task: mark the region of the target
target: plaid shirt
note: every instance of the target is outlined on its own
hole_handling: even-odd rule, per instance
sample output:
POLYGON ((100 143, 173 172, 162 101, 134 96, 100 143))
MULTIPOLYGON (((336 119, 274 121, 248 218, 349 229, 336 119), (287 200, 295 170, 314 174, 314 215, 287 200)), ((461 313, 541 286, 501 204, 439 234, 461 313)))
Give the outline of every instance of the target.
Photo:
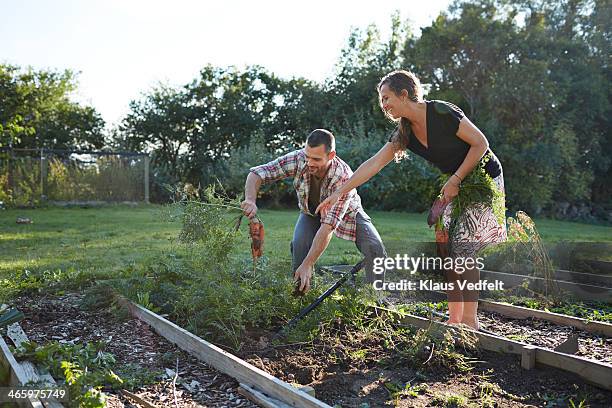
MULTIPOLYGON (((295 150, 266 164, 250 168, 250 171, 258 175, 265 183, 269 183, 286 178, 294 177, 293 184, 297 194, 299 207, 303 213, 313 216, 310 212, 308 205, 308 199, 310 183, 310 176, 307 165, 306 156, 303 150, 295 150)), ((336 236, 343 239, 356 241, 356 215, 362 208, 360 198, 355 189, 342 196, 328 211, 325 217, 321 217, 321 223, 330 225, 333 229, 336 236)), ((336 156, 331 162, 327 173, 321 183, 320 198, 321 202, 338 189, 352 176, 353 172, 347 164, 336 156)))

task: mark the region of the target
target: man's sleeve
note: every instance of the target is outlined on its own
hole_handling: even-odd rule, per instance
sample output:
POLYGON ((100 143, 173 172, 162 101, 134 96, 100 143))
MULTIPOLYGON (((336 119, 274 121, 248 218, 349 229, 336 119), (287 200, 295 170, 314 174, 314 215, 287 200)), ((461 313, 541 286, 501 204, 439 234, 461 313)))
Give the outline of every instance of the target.
POLYGON ((262 179, 264 184, 269 183, 286 178, 294 177, 296 173, 298 165, 298 159, 299 151, 294 151, 278 158, 268 163, 258 166, 250 168, 250 171, 258 175, 262 179))

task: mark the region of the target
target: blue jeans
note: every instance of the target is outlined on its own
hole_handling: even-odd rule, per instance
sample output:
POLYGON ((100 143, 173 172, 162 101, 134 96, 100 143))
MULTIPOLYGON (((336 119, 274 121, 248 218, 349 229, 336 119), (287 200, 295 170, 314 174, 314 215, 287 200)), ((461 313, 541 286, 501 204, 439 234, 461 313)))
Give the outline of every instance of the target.
MULTIPOLYGON (((365 260, 366 282, 371 283, 377 279, 384 279, 384 274, 375 275, 373 271, 374 258, 379 257, 387 257, 386 250, 378 232, 372 223, 368 215, 364 211, 360 211, 356 217, 356 224, 357 224, 355 245, 364 256, 365 260)), ((292 263, 292 270, 295 272, 307 255, 310 249, 315 236, 320 226, 320 216, 314 217, 301 212, 294 229, 294 235, 291 243, 292 263)))

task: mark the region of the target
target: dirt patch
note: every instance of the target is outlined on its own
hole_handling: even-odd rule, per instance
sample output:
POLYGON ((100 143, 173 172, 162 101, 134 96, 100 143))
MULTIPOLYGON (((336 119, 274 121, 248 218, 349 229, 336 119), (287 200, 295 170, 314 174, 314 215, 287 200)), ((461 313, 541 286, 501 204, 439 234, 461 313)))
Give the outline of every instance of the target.
MULTIPOLYGON (((518 341, 552 350, 573 335, 578 337, 578 349, 576 355, 612 365, 612 338, 595 334, 568 326, 561 325, 535 318, 517 319, 504 316, 498 313, 479 310, 478 317, 482 328, 494 334, 518 341)), ((431 301, 438 298, 423 296, 418 297, 394 295, 386 298, 387 303, 398 305, 406 305, 427 300, 431 301)), ((427 313, 413 312, 422 317, 428 317, 427 313)), ((436 320, 443 321, 441 317, 435 316, 436 320)))
MULTIPOLYGON (((117 367, 128 367, 132 370, 140 368, 153 376, 154 382, 131 392, 159 407, 256 407, 237 393, 238 384, 231 378, 222 374, 179 349, 150 330, 146 324, 133 319, 118 322, 117 317, 105 310, 93 312, 80 310, 79 305, 84 296, 77 294, 68 294, 64 296, 22 297, 17 299, 15 305, 27 315, 21 325, 31 341, 44 344, 50 341, 57 341, 61 343, 83 343, 104 341, 109 342, 104 351, 113 353, 117 361, 117 367), (176 386, 172 385, 178 361, 178 378, 176 386), (176 404, 174 394, 176 390, 176 404)), ((108 396, 107 406, 112 408, 119 407, 139 407, 125 395, 105 389, 108 396)))
POLYGON ((590 407, 612 407, 612 393, 586 383, 576 376, 556 369, 538 368, 528 371, 521 369, 519 357, 484 351, 466 353, 472 360, 473 369, 468 372, 440 365, 432 360, 423 365, 423 359, 410 359, 402 354, 401 344, 389 344, 374 332, 367 335, 346 327, 337 327, 322 334, 310 343, 269 346, 273 333, 264 334, 261 330, 251 334, 253 340, 246 344, 241 356, 252 364, 285 381, 311 386, 315 389, 317 398, 329 404, 355 408, 392 406, 407 407, 456 406, 524 407, 543 406, 567 406, 571 398, 577 406, 585 399, 590 407))
MULTIPOLYGON (((483 351, 463 351, 471 360, 472 371, 462 371, 457 366, 440 364, 435 358, 425 362, 430 349, 427 345, 414 356, 407 354, 402 341, 391 342, 376 329, 356 330, 338 323, 325 329, 311 342, 291 344, 273 344, 272 339, 274 333, 260 329, 249 331, 239 355, 250 363, 287 382, 313 386, 317 398, 331 405, 360 408, 394 406, 405 407, 458 406, 523 407, 544 406, 567 406, 571 398, 577 406, 583 399, 591 407, 612 407, 612 393, 586 383, 576 376, 559 370, 538 368, 528 371, 522 370, 518 357, 483 351)), ((106 350, 115 354, 120 364, 137 364, 149 370, 161 372, 162 376, 154 384, 142 387, 132 392, 159 406, 175 406, 171 378, 162 374, 168 369, 174 370, 177 356, 179 360, 179 376, 183 381, 176 386, 178 407, 248 407, 255 406, 237 394, 235 381, 182 352, 154 333, 144 324, 134 319, 118 323, 108 311, 84 312, 78 308, 82 295, 70 294, 62 297, 20 298, 16 304, 28 317, 22 324, 30 339, 42 343, 52 340, 63 342, 82 342, 111 340, 106 350)), ((130 407, 137 406, 125 396, 111 392, 108 407, 130 407)), ((416 336, 416 331, 409 330, 401 336, 416 336)))
POLYGON ((521 319, 512 319, 495 313, 479 311, 479 317, 482 327, 496 334, 526 343, 552 349, 564 342, 571 335, 578 335, 578 349, 576 355, 602 362, 612 364, 612 339, 566 326, 562 326, 535 318, 521 319))

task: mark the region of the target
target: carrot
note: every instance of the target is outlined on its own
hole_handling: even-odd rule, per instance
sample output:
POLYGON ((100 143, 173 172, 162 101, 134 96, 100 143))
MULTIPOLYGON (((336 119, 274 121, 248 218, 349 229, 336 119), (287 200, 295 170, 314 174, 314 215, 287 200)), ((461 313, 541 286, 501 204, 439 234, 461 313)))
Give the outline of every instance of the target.
POLYGON ((256 217, 249 220, 249 234, 251 238, 251 247, 253 260, 257 260, 259 258, 263 255, 264 233, 264 226, 262 221, 256 217))

